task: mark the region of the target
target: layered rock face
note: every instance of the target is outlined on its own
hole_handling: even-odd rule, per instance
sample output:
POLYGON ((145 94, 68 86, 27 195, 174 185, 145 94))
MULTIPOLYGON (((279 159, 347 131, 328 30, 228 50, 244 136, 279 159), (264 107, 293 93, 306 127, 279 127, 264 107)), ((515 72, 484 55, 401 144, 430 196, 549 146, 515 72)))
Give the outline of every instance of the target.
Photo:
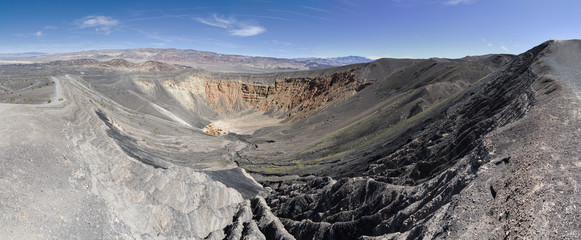
POLYGON ((353 71, 335 73, 328 77, 323 77, 287 78, 275 81, 273 85, 253 84, 228 81, 213 81, 205 82, 205 96, 210 106, 218 112, 231 111, 235 110, 240 111, 242 106, 246 105, 251 108, 255 108, 263 112, 270 111, 275 112, 279 112, 286 118, 292 117, 296 119, 301 119, 318 110, 332 103, 343 101, 374 82, 358 79, 353 73, 353 71))
POLYGON ((287 118, 291 117, 295 120, 301 119, 322 108, 331 104, 344 101, 345 100, 373 83, 373 81, 360 79, 354 75, 353 71, 334 73, 330 77, 308 78, 288 78, 282 81, 276 81, 273 87, 260 87, 256 88, 251 86, 243 87, 244 98, 250 105, 264 111, 272 110, 284 112, 287 118))

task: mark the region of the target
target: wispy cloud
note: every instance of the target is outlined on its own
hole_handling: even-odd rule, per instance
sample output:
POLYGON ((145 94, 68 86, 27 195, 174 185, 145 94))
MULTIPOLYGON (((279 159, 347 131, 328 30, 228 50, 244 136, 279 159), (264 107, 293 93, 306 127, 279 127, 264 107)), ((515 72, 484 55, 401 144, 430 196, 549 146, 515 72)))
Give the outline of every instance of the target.
POLYGON ((281 41, 276 40, 272 40, 267 42, 268 43, 277 45, 286 46, 291 46, 295 45, 294 43, 281 41))
POLYGON ((489 47, 492 47, 494 45, 488 41, 488 40, 483 38, 482 41, 484 43, 489 47))
POLYGON ((43 29, 36 32, 31 35, 38 37, 43 37, 47 35, 48 34, 46 33, 59 28, 55 26, 45 26, 43 29))
POLYGON ((257 18, 260 18, 272 20, 277 20, 289 22, 299 22, 297 21, 292 19, 279 17, 270 16, 262 15, 236 15, 239 17, 257 18))
POLYGON ((350 7, 360 7, 360 4, 353 0, 339 0, 340 3, 341 1, 341 3, 350 7))
POLYGON ((232 26, 237 21, 232 18, 228 19, 222 17, 218 17, 215 13, 211 18, 203 19, 205 18, 194 18, 201 23, 212 26, 217 27, 224 28, 226 29, 232 26))
POLYGON ((129 29, 138 32, 144 36, 145 38, 153 40, 150 44, 160 47, 162 47, 171 46, 172 44, 181 43, 186 43, 191 44, 195 42, 199 38, 195 37, 187 37, 173 36, 154 31, 144 31, 140 29, 127 28, 129 29))
POLYGON ((210 26, 222 28, 227 30, 233 36, 239 36, 246 37, 258 35, 262 33, 266 32, 266 28, 257 24, 253 24, 245 22, 241 22, 231 17, 230 18, 220 17, 215 14, 210 18, 200 18, 198 17, 193 19, 199 22, 210 26))
POLYGON ((510 52, 508 48, 505 46, 500 46, 501 49, 507 52, 510 52))
POLYGON ((444 3, 447 5, 453 6, 461 4, 467 4, 472 3, 475 1, 473 0, 448 0, 444 3))
POLYGON ((76 23, 79 28, 95 28, 96 32, 101 32, 107 35, 111 33, 111 28, 119 24, 119 21, 111 17, 107 16, 88 16, 84 18, 77 20, 76 23))
POLYGON ((307 6, 302 6, 303 8, 314 11, 326 13, 331 13, 330 11, 323 9, 313 7, 307 6))
POLYGON ((285 14, 289 14, 306 17, 323 20, 328 21, 332 21, 332 19, 324 17, 321 17, 317 15, 313 14, 307 14, 299 12, 283 10, 275 9, 268 9, 268 11, 285 14))

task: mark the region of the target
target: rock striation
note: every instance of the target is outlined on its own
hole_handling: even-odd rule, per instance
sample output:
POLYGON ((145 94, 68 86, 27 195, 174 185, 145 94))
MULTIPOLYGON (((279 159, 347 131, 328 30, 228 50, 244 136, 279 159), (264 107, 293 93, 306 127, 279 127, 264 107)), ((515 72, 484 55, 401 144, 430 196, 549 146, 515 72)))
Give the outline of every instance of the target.
POLYGON ((328 77, 321 77, 287 78, 275 81, 272 85, 255 84, 227 81, 209 81, 204 83, 204 88, 205 97, 212 108, 218 112, 239 111, 244 110, 243 106, 254 108, 263 112, 277 112, 286 118, 301 119, 318 110, 328 105, 345 100, 357 92, 372 84, 374 81, 362 80, 356 77, 352 71, 335 73, 328 77))

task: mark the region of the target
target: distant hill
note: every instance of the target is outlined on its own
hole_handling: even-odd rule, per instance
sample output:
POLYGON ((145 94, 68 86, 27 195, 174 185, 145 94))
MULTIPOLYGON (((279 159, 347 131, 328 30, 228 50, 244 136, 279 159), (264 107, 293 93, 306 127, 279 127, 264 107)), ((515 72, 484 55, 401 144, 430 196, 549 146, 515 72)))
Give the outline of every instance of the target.
POLYGON ((6 59, 23 58, 35 57, 38 56, 45 55, 48 53, 34 52, 28 52, 24 53, 0 53, 0 59, 6 59))
POLYGON ((250 56, 221 54, 211 52, 191 50, 171 49, 142 48, 138 49, 106 50, 94 50, 70 53, 48 54, 37 53, 37 54, 28 53, 8 55, 4 59, 19 60, 23 60, 35 62, 46 62, 58 60, 93 59, 101 61, 108 61, 114 59, 124 59, 135 63, 139 63, 149 61, 155 61, 167 63, 184 65, 205 70, 219 72, 273 72, 317 69, 369 62, 373 60, 362 57, 354 56, 330 58, 300 58, 292 59, 250 56))
POLYGON ((372 59, 367 58, 359 56, 347 56, 345 57, 323 58, 295 58, 295 60, 304 61, 310 61, 314 62, 323 63, 334 66, 338 66, 337 64, 341 65, 345 65, 361 63, 365 63, 373 61, 372 59))

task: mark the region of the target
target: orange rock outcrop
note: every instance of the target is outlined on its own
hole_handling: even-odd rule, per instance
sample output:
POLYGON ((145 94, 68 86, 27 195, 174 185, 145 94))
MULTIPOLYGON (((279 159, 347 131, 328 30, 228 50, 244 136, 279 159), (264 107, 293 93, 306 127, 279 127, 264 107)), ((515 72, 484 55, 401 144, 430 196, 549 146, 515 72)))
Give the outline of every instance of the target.
POLYGON ((300 119, 332 103, 342 101, 371 84, 372 82, 360 79, 355 76, 352 71, 335 73, 329 77, 286 78, 280 81, 275 81, 274 85, 251 84, 234 81, 227 81, 211 80, 205 82, 205 96, 210 106, 218 112, 236 111, 245 109, 249 107, 265 111, 272 109, 286 113, 286 117, 292 117, 295 119, 300 119))

